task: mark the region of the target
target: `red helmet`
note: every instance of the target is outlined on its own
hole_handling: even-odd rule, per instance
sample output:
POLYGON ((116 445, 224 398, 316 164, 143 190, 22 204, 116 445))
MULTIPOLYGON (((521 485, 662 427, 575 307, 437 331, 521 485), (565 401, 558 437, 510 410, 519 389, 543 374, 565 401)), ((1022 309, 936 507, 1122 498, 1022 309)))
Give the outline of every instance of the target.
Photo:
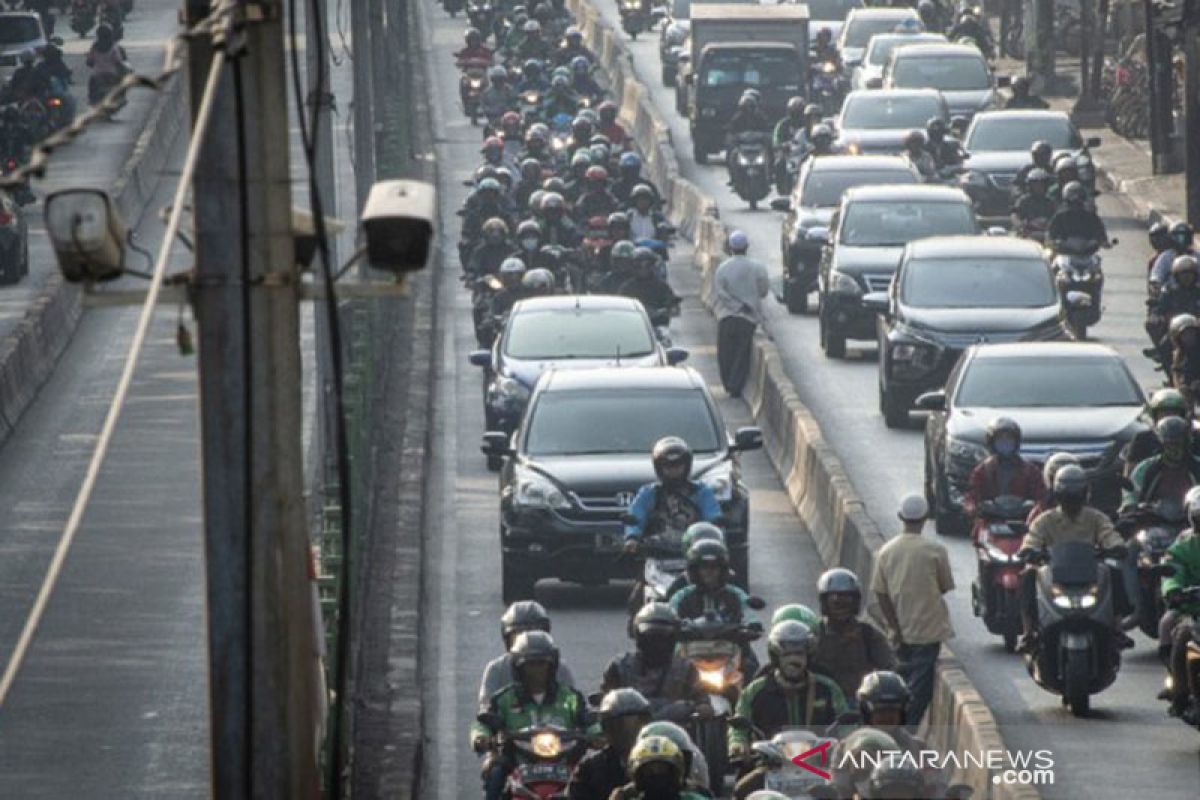
POLYGON ((604 167, 596 165, 588 168, 585 174, 585 179, 590 182, 603 182, 608 180, 608 172, 604 167))
POLYGON ((485 140, 481 148, 481 152, 486 152, 493 149, 499 149, 501 150, 505 147, 503 142, 499 137, 493 136, 485 140))
POLYGON ((500 122, 502 127, 506 129, 512 126, 520 127, 521 121, 521 117, 516 111, 509 111, 502 116, 500 122))
POLYGON ((608 122, 615 120, 618 109, 616 105, 613 101, 609 100, 600 104, 597 109, 598 114, 601 120, 608 122))

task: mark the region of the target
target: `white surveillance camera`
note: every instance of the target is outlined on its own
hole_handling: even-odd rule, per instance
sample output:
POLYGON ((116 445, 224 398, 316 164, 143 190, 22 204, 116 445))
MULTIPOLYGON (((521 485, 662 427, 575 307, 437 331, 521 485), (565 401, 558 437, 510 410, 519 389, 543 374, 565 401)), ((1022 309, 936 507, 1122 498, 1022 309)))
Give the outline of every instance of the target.
POLYGON ((361 223, 366 239, 368 261, 374 268, 399 273, 422 269, 426 264, 434 234, 433 225, 436 214, 436 197, 434 187, 428 183, 409 180, 388 180, 375 183, 372 187, 361 215, 361 223))
POLYGON ((63 275, 68 282, 102 282, 116 279, 123 274, 126 245, 126 227, 107 193, 99 189, 69 189, 50 194, 45 201, 45 223, 63 275))

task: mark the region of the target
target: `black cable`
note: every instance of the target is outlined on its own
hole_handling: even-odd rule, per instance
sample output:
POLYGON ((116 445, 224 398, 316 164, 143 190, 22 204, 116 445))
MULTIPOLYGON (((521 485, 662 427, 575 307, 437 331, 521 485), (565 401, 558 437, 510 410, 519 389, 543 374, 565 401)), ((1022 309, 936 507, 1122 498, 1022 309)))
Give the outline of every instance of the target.
POLYGON ((342 534, 341 573, 338 589, 338 611, 335 661, 336 677, 334 714, 331 725, 328 789, 333 800, 340 799, 343 767, 343 720, 349 697, 350 582, 352 573, 352 524, 350 473, 344 393, 344 377, 342 340, 328 236, 316 166, 320 109, 328 96, 328 77, 325 59, 325 29, 322 3, 318 0, 310 1, 310 30, 306 31, 308 43, 316 48, 317 74, 313 94, 316 99, 311 131, 308 126, 299 61, 296 0, 288 0, 289 21, 288 28, 294 93, 303 148, 308 169, 308 184, 311 210, 321 259, 333 383, 336 462, 342 534))
MULTIPOLYGON (((244 502, 243 523, 245 534, 246 591, 244 614, 244 623, 247 634, 244 671, 247 731, 254 731, 252 682, 253 615, 251 583, 253 572, 253 532, 254 526, 253 503, 253 448, 252 427, 249 421, 253 402, 252 316, 250 266, 251 258, 247 143, 243 77, 240 57, 232 58, 238 154, 237 158, 239 179, 238 184, 241 266, 240 285, 241 299, 243 407, 245 411, 243 422, 244 473, 242 477, 244 502)), ((253 764, 252 758, 253 738, 246 735, 244 756, 247 767, 253 764)), ((247 795, 252 794, 251 769, 245 770, 247 795)))

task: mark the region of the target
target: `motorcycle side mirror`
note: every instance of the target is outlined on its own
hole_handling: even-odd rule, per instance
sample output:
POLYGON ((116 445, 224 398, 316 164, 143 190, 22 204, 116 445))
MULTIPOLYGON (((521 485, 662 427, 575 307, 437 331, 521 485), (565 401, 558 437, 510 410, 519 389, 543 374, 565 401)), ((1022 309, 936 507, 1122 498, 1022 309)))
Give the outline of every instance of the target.
POLYGON ((666 354, 667 360, 669 365, 674 366, 684 362, 689 358, 690 353, 687 349, 676 347, 667 348, 666 354))
POLYGON ((752 595, 748 598, 747 603, 748 607, 757 612, 766 608, 766 603, 761 597, 752 595))
POLYGON ((785 197, 779 197, 770 201, 770 206, 774 211, 785 212, 789 212, 791 209, 791 203, 789 198, 785 197))
POLYGON ((503 727, 503 721, 500 716, 489 711, 484 711, 477 715, 476 720, 483 725, 493 730, 499 729, 503 727))
POLYGON ((1089 148, 1093 148, 1100 147, 1102 143, 1102 138, 1098 136, 1091 136, 1093 137, 1088 137, 1085 141, 1086 146, 1089 148))
POLYGON ((481 450, 484 454, 503 457, 512 455, 514 451, 511 447, 509 436, 503 432, 495 431, 483 433, 481 450))
POLYGON ((476 367, 485 368, 490 367, 492 360, 490 351, 486 350, 477 350, 470 353, 468 357, 469 363, 476 367))
POLYGON ((600 692, 595 692, 587 695, 587 701, 589 705, 595 708, 599 707, 602 701, 604 695, 600 692))

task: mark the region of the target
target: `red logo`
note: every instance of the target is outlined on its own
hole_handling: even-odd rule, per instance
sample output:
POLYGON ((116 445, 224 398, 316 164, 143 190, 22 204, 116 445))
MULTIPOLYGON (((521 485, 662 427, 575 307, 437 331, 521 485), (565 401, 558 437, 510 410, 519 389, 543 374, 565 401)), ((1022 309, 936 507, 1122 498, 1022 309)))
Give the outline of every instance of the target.
POLYGON ((792 759, 792 763, 801 768, 809 771, 826 780, 831 780, 831 774, 808 763, 807 759, 818 754, 820 755, 820 765, 825 765, 828 755, 828 750, 832 744, 831 740, 825 742, 798 755, 792 759))

